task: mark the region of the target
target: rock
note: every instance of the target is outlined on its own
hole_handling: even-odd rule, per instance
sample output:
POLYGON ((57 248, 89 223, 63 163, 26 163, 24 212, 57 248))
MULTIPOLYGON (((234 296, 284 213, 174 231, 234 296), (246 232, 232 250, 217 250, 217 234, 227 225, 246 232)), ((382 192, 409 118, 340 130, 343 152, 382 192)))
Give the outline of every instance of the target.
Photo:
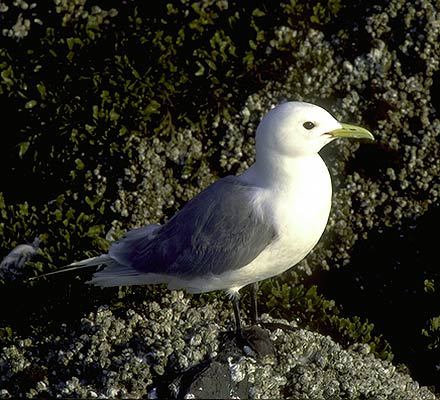
MULTIPOLYGON (((204 305, 192 305, 182 292, 165 293, 157 302, 145 303, 135 309, 129 308, 122 313, 103 306, 83 317, 80 325, 73 323, 59 325, 57 330, 38 337, 18 339, 0 349, 0 387, 6 388, 10 397, 25 393, 27 397, 91 397, 107 398, 130 397, 227 398, 231 397, 248 398, 358 399, 359 397, 405 399, 435 399, 434 394, 424 387, 420 387, 409 375, 400 372, 390 363, 377 359, 366 349, 367 345, 344 348, 329 337, 303 329, 276 329, 269 332, 274 343, 275 355, 259 357, 238 347, 233 334, 231 316, 224 311, 224 305, 217 301, 204 305), (192 340, 197 334, 202 340, 192 340)), ((264 320, 270 323, 278 323, 265 314, 264 320)))

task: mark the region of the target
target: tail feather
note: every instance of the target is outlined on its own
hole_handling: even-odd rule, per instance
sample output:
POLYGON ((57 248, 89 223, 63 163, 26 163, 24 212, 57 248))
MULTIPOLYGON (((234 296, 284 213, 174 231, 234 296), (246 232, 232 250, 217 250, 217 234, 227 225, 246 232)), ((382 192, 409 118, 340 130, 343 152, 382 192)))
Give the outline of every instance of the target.
POLYGON ((93 267, 104 265, 105 267, 101 270, 94 273, 90 281, 85 282, 89 284, 102 287, 127 286, 149 284, 157 284, 167 282, 167 277, 163 275, 151 273, 143 273, 130 266, 123 265, 107 254, 106 254, 90 258, 73 263, 59 270, 35 277, 30 279, 33 280, 43 277, 62 273, 70 271, 77 271, 93 267))
POLYGON ((166 282, 168 280, 163 275, 151 273, 143 273, 129 266, 118 264, 115 260, 113 263, 108 265, 102 270, 94 273, 91 280, 85 283, 102 287, 127 286, 150 284, 157 284, 166 282))
POLYGON ((104 254, 99 256, 86 259, 76 262, 70 264, 56 271, 51 272, 35 277, 29 279, 34 280, 44 277, 63 273, 76 270, 80 270, 98 266, 101 265, 105 265, 114 262, 108 254, 104 254))

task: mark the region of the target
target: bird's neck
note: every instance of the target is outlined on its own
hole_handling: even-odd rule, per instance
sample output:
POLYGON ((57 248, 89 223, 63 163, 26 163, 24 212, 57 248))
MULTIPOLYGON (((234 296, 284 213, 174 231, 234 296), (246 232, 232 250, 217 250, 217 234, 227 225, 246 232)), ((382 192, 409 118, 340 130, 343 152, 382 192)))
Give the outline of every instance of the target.
POLYGON ((253 185, 266 187, 283 191, 288 191, 296 187, 297 188, 302 184, 309 185, 313 181, 319 186, 327 187, 330 183, 330 176, 326 166, 319 154, 313 154, 297 155, 293 157, 277 154, 263 155, 259 154, 254 164, 246 171, 240 177, 248 183, 253 185))

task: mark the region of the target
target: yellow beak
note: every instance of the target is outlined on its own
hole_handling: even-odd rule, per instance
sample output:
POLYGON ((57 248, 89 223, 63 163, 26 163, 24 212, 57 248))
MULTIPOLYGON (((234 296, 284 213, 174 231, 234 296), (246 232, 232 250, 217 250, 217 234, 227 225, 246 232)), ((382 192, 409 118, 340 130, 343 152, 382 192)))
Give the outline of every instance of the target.
POLYGON ((342 128, 337 129, 329 132, 330 135, 334 137, 351 138, 362 139, 375 140, 371 132, 364 128, 358 126, 342 123, 341 122, 342 128))

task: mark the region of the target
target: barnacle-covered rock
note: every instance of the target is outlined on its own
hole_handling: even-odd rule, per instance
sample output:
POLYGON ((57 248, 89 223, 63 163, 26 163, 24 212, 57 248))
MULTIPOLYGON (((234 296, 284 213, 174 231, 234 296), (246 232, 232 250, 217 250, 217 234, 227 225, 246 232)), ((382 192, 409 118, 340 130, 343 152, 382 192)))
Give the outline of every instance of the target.
MULTIPOLYGON (((152 302, 148 302, 120 311, 103 306, 83 317, 80 324, 63 324, 46 336, 27 338, 0 350, 0 373, 1 397, 24 395, 29 398, 45 396, 56 397, 89 397, 108 398, 135 397, 222 398, 239 396, 243 398, 278 398, 283 397, 321 399, 356 399, 360 397, 407 399, 435 399, 434 394, 411 379, 407 374, 398 372, 392 364, 375 358, 371 353, 368 345, 358 345, 345 349, 328 337, 303 329, 273 329, 270 336, 275 345, 275 355, 261 359, 251 352, 247 356, 236 344, 232 335, 224 333, 231 329, 230 315, 219 301, 193 307, 190 300, 180 292, 171 292, 152 302)), ((265 323, 281 322, 288 326, 288 321, 275 321, 266 315, 262 317, 265 323)))

